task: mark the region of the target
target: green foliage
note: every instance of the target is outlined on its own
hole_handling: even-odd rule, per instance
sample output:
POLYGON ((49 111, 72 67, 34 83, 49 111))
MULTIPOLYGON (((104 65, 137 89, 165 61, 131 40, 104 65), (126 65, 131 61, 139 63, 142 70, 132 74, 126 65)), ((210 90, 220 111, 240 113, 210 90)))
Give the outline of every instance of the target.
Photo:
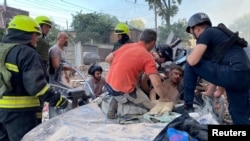
POLYGON ((83 14, 80 12, 75 15, 71 15, 73 16, 73 21, 71 25, 76 32, 76 36, 75 41, 88 42, 92 40, 96 41, 94 42, 104 43, 108 43, 109 41, 110 32, 115 26, 119 21, 118 20, 116 17, 108 15, 108 14, 97 13, 93 13, 83 14))
POLYGON ((149 9, 153 9, 156 8, 156 11, 158 15, 159 16, 163 19, 165 20, 166 24, 166 26, 170 26, 171 20, 170 22, 170 18, 175 16, 178 12, 179 8, 178 10, 178 4, 179 6, 182 2, 182 0, 145 0, 149 5, 149 9))
POLYGON ((63 31, 64 32, 68 33, 69 41, 69 45, 74 44, 74 42, 72 42, 74 37, 68 32, 70 31, 61 30, 61 27, 57 24, 53 23, 52 25, 52 29, 51 27, 50 31, 47 36, 47 40, 49 41, 50 46, 54 46, 52 45, 56 44, 57 40, 57 35, 58 33, 63 31))
POLYGON ((165 20, 165 24, 163 26, 159 26, 158 29, 159 33, 158 38, 158 43, 166 43, 166 40, 168 36, 171 32, 171 30, 173 31, 176 37, 181 39, 184 46, 189 46, 191 45, 190 40, 192 37, 188 34, 185 32, 187 24, 187 23, 186 19, 182 19, 175 23, 171 24, 170 18, 175 16, 178 12, 179 8, 178 7, 182 2, 182 0, 145 0, 149 5, 149 9, 151 10, 155 10, 156 14, 161 17, 161 19, 165 20))
POLYGON ((53 45, 56 43, 57 39, 57 35, 60 31, 60 29, 59 25, 55 24, 52 24, 52 27, 49 32, 47 36, 47 38, 51 47, 53 45))
POLYGON ((144 22, 140 19, 136 19, 129 21, 129 25, 131 25, 135 27, 136 28, 140 29, 144 29, 145 27, 145 26, 144 22))
POLYGON ((171 29, 174 33, 175 37, 176 37, 181 39, 184 46, 190 46, 191 44, 189 40, 191 39, 191 37, 187 32, 186 34, 187 21, 185 19, 182 19, 178 20, 178 22, 173 23, 170 28, 164 26, 160 26, 158 30, 159 31, 159 35, 158 42, 161 43, 166 43, 166 40, 171 31, 171 29))
POLYGON ((243 15, 243 16, 236 19, 229 27, 231 30, 235 32, 235 31, 239 31, 241 37, 244 37, 246 41, 247 40, 249 44, 250 42, 250 23, 249 25, 250 21, 250 14, 245 14, 247 15, 243 15))

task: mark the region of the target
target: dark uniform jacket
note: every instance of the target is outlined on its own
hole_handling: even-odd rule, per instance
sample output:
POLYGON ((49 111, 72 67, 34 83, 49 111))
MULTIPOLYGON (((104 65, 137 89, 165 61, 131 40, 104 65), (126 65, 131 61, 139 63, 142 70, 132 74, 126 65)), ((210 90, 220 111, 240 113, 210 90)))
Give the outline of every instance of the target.
POLYGON ((42 61, 39 55, 33 46, 26 42, 30 42, 24 39, 30 39, 32 36, 25 33, 21 36, 13 36, 14 33, 9 36, 6 35, 3 39, 3 42, 14 42, 20 44, 11 49, 7 55, 5 63, 8 67, 6 68, 12 73, 11 82, 13 89, 9 93, 4 94, 2 99, 0 99, 0 111, 3 110, 13 111, 20 110, 36 110, 40 106, 40 102, 39 97, 47 97, 47 91, 49 90, 49 86, 46 82, 45 73, 43 70, 42 61), (21 37, 19 38, 16 37, 21 37))
POLYGON ((46 36, 44 36, 38 39, 38 40, 36 49, 42 60, 44 70, 46 73, 47 80, 49 83, 49 79, 48 68, 49 64, 48 59, 49 61, 49 56, 48 52, 50 47, 48 40, 44 37, 46 36))
POLYGON ((36 49, 38 53, 41 57, 43 61, 44 62, 48 62, 49 58, 48 52, 50 47, 48 40, 44 37, 42 37, 38 39, 38 41, 36 49))

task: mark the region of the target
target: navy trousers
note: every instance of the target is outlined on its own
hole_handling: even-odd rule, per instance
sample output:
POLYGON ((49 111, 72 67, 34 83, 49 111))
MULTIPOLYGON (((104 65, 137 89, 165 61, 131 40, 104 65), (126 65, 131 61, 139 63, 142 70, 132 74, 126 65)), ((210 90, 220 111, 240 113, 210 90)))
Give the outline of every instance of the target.
POLYGON ((25 134, 35 127, 36 127, 37 123, 36 112, 31 111, 25 112, 12 112, 0 111, 0 141, 20 141, 25 134))
POLYGON ((186 105, 192 106, 193 104, 194 96, 194 92, 197 82, 198 77, 200 77, 211 83, 225 88, 229 105, 228 109, 234 124, 245 124, 250 125, 249 115, 250 111, 249 96, 250 96, 249 92, 250 86, 250 71, 236 71, 231 68, 233 67, 228 64, 228 65, 219 64, 208 61, 201 60, 197 65, 193 66, 190 66, 187 62, 186 64, 184 72, 184 100, 186 105))

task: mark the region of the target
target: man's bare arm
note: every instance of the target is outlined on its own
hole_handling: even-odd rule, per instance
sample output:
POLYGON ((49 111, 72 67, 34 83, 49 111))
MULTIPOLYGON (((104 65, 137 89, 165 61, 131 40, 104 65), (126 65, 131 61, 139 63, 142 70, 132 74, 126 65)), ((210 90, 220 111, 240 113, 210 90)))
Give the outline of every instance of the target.
POLYGON ((143 72, 140 82, 140 86, 143 90, 149 94, 150 92, 150 88, 148 84, 149 77, 144 73, 143 72))
POLYGON ((160 98, 159 101, 162 102, 170 102, 170 101, 167 97, 167 92, 166 88, 165 90, 161 81, 161 79, 159 75, 160 74, 150 74, 149 77, 156 93, 158 94, 160 98))
POLYGON ((105 59, 106 62, 110 64, 112 63, 113 59, 113 53, 111 52, 105 59))
POLYGON ((52 59, 51 57, 51 62, 54 69, 58 69, 60 65, 60 61, 59 57, 53 57, 52 59))

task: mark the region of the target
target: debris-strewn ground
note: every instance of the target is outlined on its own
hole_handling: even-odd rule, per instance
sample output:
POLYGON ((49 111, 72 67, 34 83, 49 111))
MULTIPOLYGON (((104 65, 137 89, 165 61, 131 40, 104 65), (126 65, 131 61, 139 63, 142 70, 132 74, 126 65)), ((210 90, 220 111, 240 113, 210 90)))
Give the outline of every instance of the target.
MULTIPOLYGON (((224 94, 223 96, 222 94, 222 99, 224 103, 224 108, 226 109, 224 115, 224 120, 225 124, 231 124, 232 122, 230 115, 228 112, 228 106, 226 94, 224 94)), ((75 76, 71 76, 71 80, 69 85, 68 83, 69 86, 74 87, 79 87, 83 85, 84 83, 84 81, 77 75, 73 75, 75 76)), ((90 65, 82 65, 84 66, 79 66, 78 68, 84 75, 86 79, 91 76, 88 75, 88 67, 89 69, 90 65)), ((218 98, 214 98, 213 104, 214 106, 215 112, 219 112, 221 108, 223 108, 221 104, 220 106, 220 102, 218 98)), ((105 62, 100 62, 97 64, 101 65, 104 71, 103 70, 103 75, 105 78, 109 69, 109 64, 105 62)))
POLYGON ((220 110, 222 109, 220 108, 225 108, 225 111, 223 115, 224 115, 223 118, 224 123, 227 124, 232 124, 232 120, 228 110, 228 103, 227 99, 226 94, 225 94, 221 96, 221 100, 223 100, 223 104, 222 102, 221 104, 219 98, 214 98, 213 105, 216 113, 219 114, 220 110), (224 105, 221 105, 222 104, 224 105), (223 106, 225 107, 222 107, 223 106))
MULTIPOLYGON (((66 80, 65 80, 63 76, 63 82, 67 85, 73 87, 79 87, 84 84, 84 80, 79 77, 80 76, 76 74, 74 75, 70 75, 70 83, 66 83, 66 80)), ((81 65, 83 66, 78 66, 78 68, 85 77, 85 79, 87 79, 91 76, 89 75, 88 74, 88 70, 90 66, 91 65, 81 65)), ((105 62, 101 62, 97 63, 103 68, 103 75, 105 78, 109 69, 109 64, 105 62)))
POLYGON ((86 105, 78 107, 59 116, 57 116, 39 125, 26 134, 21 141, 153 141, 154 139, 167 124, 168 123, 149 123, 123 124, 117 124, 117 120, 109 120, 96 103, 91 103, 86 105))

